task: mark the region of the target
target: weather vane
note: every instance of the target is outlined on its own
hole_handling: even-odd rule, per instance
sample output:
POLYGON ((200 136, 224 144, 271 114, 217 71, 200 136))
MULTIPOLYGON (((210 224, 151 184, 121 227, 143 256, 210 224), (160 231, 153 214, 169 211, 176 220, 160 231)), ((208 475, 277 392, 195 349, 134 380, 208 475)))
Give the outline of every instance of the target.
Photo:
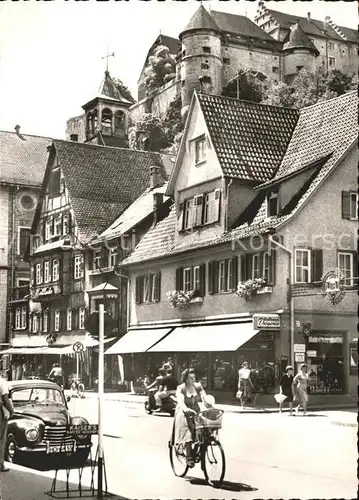
POLYGON ((103 56, 101 60, 106 59, 106 70, 108 73, 108 62, 110 57, 115 57, 115 53, 114 52, 110 53, 108 52, 108 48, 107 51, 107 55, 103 56))

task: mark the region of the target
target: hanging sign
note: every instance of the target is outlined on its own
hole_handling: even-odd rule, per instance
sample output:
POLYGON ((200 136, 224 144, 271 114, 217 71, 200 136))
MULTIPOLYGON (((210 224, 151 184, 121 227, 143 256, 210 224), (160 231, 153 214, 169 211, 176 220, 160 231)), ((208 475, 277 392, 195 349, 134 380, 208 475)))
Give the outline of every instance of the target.
POLYGON ((84 344, 78 341, 73 344, 73 350, 75 353, 79 353, 84 351, 84 344))
POLYGON ((305 360, 305 354, 303 353, 295 353, 295 362, 304 362, 305 360))
POLYGON ((98 434, 98 425, 96 424, 89 424, 85 423, 87 424, 70 425, 68 429, 67 433, 71 435, 94 435, 98 434))
POLYGON ((305 353, 305 344, 294 344, 294 348, 293 349, 294 353, 305 353))
POLYGON ((307 352, 307 356, 310 357, 317 357, 317 351, 315 350, 308 350, 307 352))
POLYGON ((256 331, 258 329, 267 330, 276 329, 280 329, 281 325, 280 323, 280 319, 279 315, 275 314, 254 314, 253 317, 253 327, 256 331))

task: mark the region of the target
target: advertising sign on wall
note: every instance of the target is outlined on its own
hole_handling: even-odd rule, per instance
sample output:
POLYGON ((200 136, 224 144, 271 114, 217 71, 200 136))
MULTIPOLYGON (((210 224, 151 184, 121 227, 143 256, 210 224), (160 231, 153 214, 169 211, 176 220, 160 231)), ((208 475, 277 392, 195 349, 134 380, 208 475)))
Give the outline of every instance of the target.
POLYGON ((279 315, 275 314, 254 314, 253 317, 253 328, 256 330, 263 330, 280 329, 280 319, 279 315))

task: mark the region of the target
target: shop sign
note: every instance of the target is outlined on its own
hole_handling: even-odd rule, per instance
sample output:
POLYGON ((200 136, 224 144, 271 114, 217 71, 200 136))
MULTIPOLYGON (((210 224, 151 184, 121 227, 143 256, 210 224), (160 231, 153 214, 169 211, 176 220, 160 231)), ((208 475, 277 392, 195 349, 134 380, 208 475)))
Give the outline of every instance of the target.
POLYGON ((305 353, 305 344, 294 344, 294 353, 305 353))
POLYGON ((295 353, 295 362, 304 362, 305 360, 305 354, 303 353, 295 353))
POLYGON ((280 319, 279 315, 275 314, 254 314, 253 317, 253 328, 256 329, 268 330, 269 329, 280 329, 281 325, 280 324, 280 319))
POLYGON ((316 336, 311 335, 310 337, 309 335, 309 343, 328 343, 332 344, 337 343, 343 344, 343 338, 342 336, 338 336, 332 335, 324 336, 314 335, 316 336))
POLYGON ((315 350, 308 350, 307 352, 307 356, 310 357, 317 357, 317 351, 315 350))

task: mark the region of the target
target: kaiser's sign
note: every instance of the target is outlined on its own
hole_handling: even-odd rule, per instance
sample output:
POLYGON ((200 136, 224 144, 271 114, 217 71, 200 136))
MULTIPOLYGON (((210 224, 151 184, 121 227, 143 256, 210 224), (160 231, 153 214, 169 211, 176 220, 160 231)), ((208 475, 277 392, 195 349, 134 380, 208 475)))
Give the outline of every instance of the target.
POLYGON ((253 328, 256 330, 269 330, 280 329, 280 319, 279 315, 275 314, 254 314, 253 317, 253 328))

